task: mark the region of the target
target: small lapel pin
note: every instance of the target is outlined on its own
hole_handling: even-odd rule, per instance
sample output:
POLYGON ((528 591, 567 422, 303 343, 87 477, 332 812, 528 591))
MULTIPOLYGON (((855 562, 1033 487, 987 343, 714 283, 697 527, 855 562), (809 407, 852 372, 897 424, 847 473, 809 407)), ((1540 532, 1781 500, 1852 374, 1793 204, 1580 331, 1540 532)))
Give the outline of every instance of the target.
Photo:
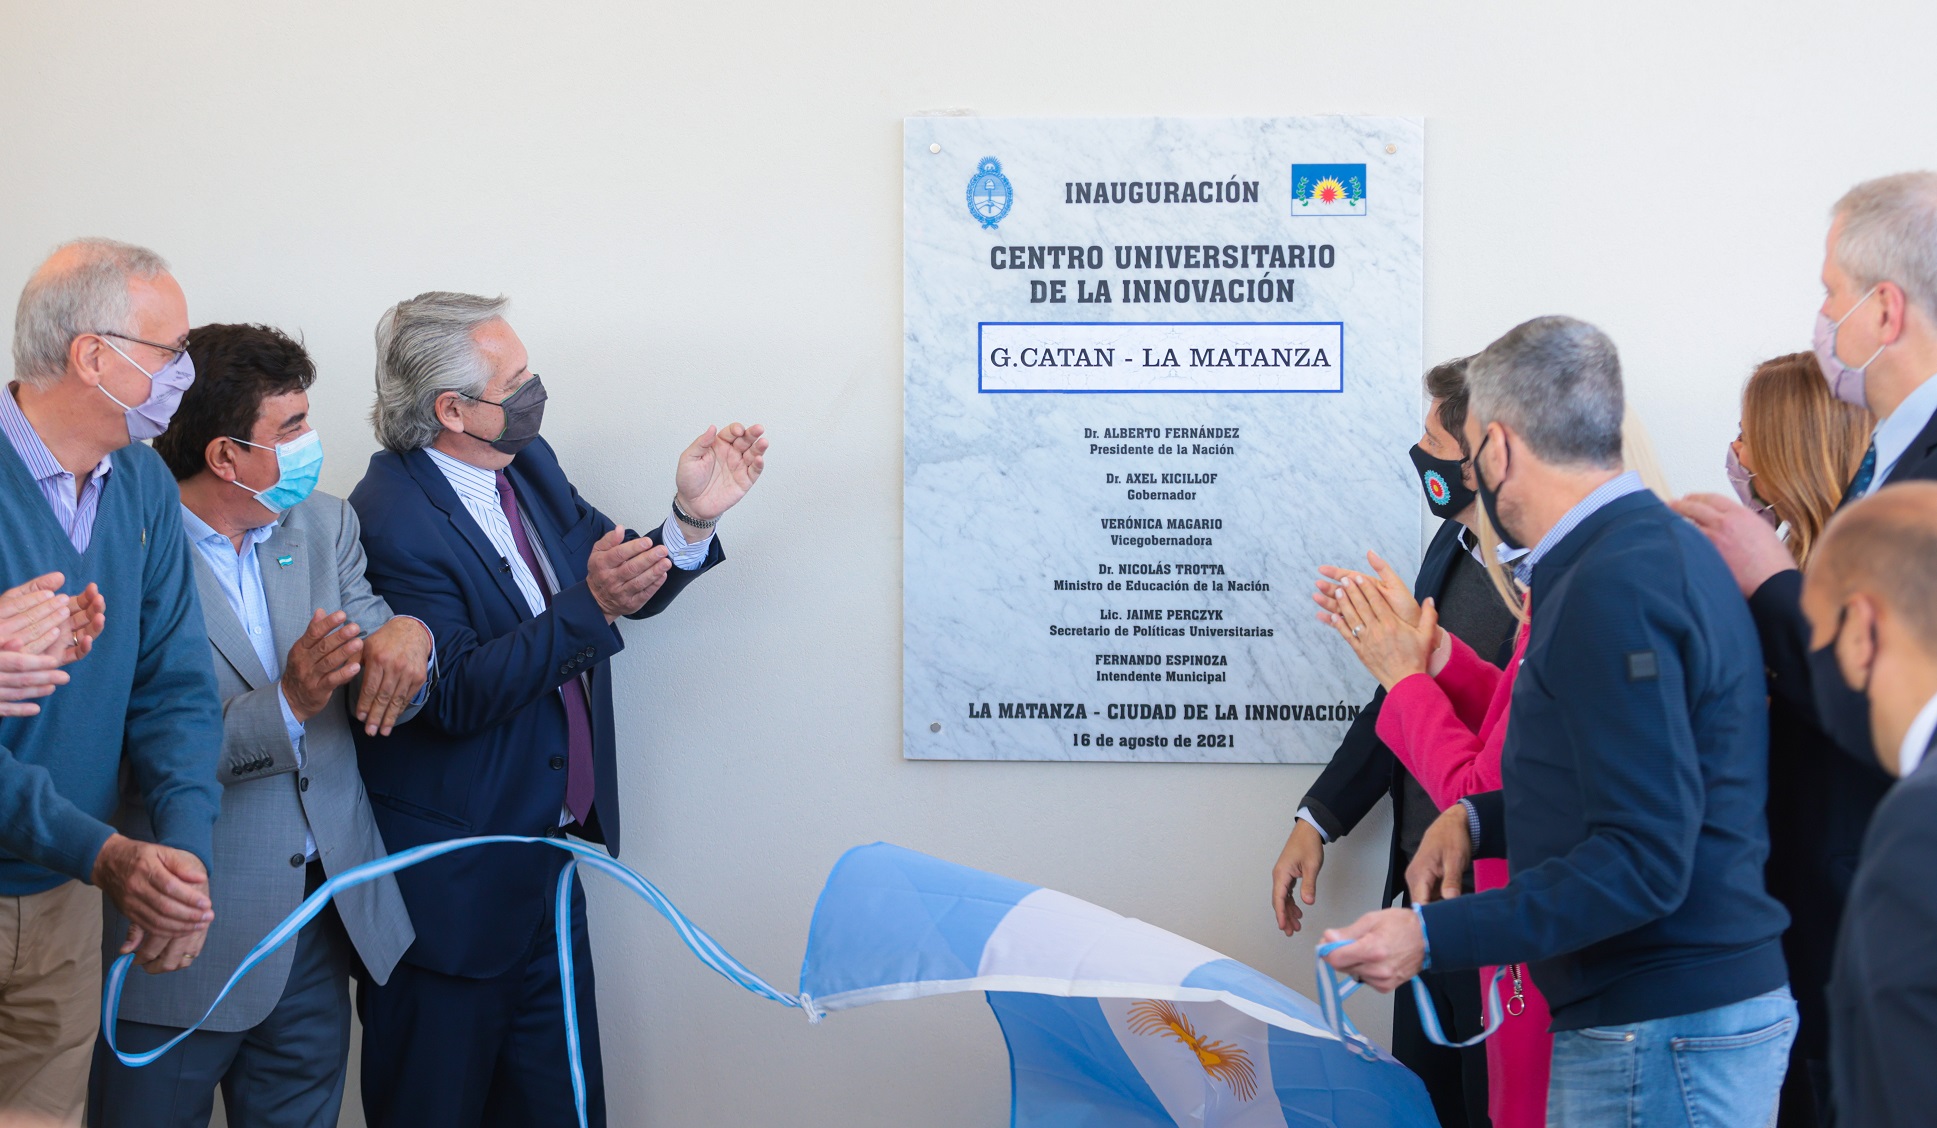
POLYGON ((277 557, 277 564, 282 567, 290 567, 293 563, 293 555, 281 555, 277 557))

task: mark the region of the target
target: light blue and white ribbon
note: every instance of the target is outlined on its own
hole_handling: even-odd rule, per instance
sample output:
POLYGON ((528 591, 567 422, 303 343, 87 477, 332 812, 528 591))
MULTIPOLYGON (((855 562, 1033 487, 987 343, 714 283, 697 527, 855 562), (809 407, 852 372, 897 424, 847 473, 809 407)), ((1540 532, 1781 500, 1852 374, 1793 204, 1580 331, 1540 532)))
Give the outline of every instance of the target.
POLYGON ((580 863, 605 873, 652 906, 674 928, 683 944, 703 963, 747 991, 789 1007, 803 1008, 802 998, 779 991, 741 963, 692 922, 650 881, 594 846, 563 839, 501 835, 473 837, 426 844, 359 865, 328 879, 282 922, 250 950, 199 1021, 159 1047, 138 1053, 119 1050, 114 1038, 123 985, 136 956, 131 953, 120 956, 109 968, 106 980, 101 1025, 106 1042, 123 1064, 137 1068, 154 1062, 202 1026, 242 978, 301 931, 337 893, 449 853, 488 844, 529 843, 553 847, 574 855, 559 874, 555 923, 569 1061, 579 1126, 586 1127, 586 1095, 577 1017, 572 955, 571 884, 580 863))
MULTIPOLYGON (((1350 944, 1350 939, 1321 944, 1316 951, 1316 984, 1319 1008, 1331 1030, 1356 1054, 1371 1061, 1378 1057, 1374 1044, 1358 1030, 1344 1009, 1343 1002, 1364 985, 1360 980, 1345 978, 1324 959, 1327 954, 1350 944)), ((1487 990, 1487 1020, 1481 1033, 1463 1041, 1452 1041, 1445 1035, 1426 985, 1416 976, 1409 980, 1422 1028, 1429 1041, 1447 1048, 1466 1048, 1483 1042, 1500 1028, 1507 1014, 1501 1000, 1499 985, 1507 970, 1505 965, 1496 968, 1487 990)))

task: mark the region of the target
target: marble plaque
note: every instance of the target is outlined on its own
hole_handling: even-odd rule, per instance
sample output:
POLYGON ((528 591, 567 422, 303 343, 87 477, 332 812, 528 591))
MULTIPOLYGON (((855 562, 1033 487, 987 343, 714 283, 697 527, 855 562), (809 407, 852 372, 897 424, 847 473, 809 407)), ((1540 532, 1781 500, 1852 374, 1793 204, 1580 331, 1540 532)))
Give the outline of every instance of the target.
POLYGON ((1411 118, 1037 119, 918 117, 904 121, 904 755, 919 759, 1324 762, 1376 685, 1330 628, 1318 623, 1310 594, 1319 564, 1358 564, 1374 548, 1409 578, 1417 567, 1424 506, 1406 451, 1420 433, 1423 123, 1411 118))

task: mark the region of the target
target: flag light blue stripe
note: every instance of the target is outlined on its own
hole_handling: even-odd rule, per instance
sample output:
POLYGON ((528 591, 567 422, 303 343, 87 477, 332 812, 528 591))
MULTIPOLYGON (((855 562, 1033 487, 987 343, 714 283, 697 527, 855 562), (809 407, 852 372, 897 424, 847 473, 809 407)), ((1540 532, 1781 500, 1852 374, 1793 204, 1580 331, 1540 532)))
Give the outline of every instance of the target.
POLYGON ((1174 1128, 1174 1120, 1124 1050, 1097 1000, 1089 998, 1074 999, 1025 993, 991 991, 984 994, 1002 1029, 1009 1051, 1012 1091, 1011 1128, 1174 1128))
POLYGON ((834 866, 815 908, 800 978, 802 994, 823 1001, 832 996, 901 984, 951 982, 973 978, 979 973, 983 949, 1004 916, 1039 887, 947 862, 883 842, 849 849, 834 866))
MULTIPOLYGON (((1320 1008, 1328 1027, 1358 1055, 1369 1060, 1379 1057, 1382 1051, 1358 1030, 1343 1008, 1343 1002, 1364 985, 1359 980, 1343 981, 1339 974, 1324 958, 1329 953, 1350 944, 1350 939, 1320 945, 1316 951, 1316 984, 1320 1008)), ((1498 1030, 1505 1018, 1499 986, 1507 968, 1497 967, 1487 989, 1487 1022, 1479 1034, 1463 1041, 1449 1040, 1439 1022, 1436 1009, 1424 983, 1416 976, 1409 981, 1423 1030, 1430 1042, 1448 1048, 1467 1048, 1483 1042, 1498 1030)))
POLYGON ((562 849, 575 857, 561 872, 555 924, 563 990, 568 1052, 579 1124, 586 1125, 584 1082, 573 986, 570 884, 579 862, 606 873, 648 903, 674 927, 682 942, 708 967, 748 991, 789 1007, 804 1007, 802 998, 778 991, 728 953, 706 933, 696 926, 650 881, 595 847, 563 839, 499 835, 458 839, 426 844, 356 866, 327 880, 248 952, 200 1020, 157 1048, 137 1053, 120 1051, 114 1035, 122 993, 135 954, 122 955, 108 968, 100 1026, 107 1044, 125 1066, 140 1067, 153 1063, 201 1027, 241 979, 312 921, 335 894, 445 854, 488 844, 527 843, 562 849))

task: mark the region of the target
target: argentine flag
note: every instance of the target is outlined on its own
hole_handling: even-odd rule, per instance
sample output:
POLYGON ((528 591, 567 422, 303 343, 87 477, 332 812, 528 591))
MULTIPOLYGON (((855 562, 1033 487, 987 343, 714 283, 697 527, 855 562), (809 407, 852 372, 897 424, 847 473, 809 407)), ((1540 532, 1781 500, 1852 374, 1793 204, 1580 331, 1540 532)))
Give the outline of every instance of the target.
POLYGON ((1380 1050, 1374 1061, 1358 1057, 1328 1029, 1316 1006, 1273 980, 1193 941, 1059 893, 879 843, 851 850, 838 861, 815 909, 801 979, 802 1003, 813 1015, 885 1001, 964 991, 984 991, 1004 1031, 1011 1057, 1014 1128, 1083 1128, 1111 1126, 1258 1128, 1436 1126, 1431 1105, 1418 1078, 1380 1050))

